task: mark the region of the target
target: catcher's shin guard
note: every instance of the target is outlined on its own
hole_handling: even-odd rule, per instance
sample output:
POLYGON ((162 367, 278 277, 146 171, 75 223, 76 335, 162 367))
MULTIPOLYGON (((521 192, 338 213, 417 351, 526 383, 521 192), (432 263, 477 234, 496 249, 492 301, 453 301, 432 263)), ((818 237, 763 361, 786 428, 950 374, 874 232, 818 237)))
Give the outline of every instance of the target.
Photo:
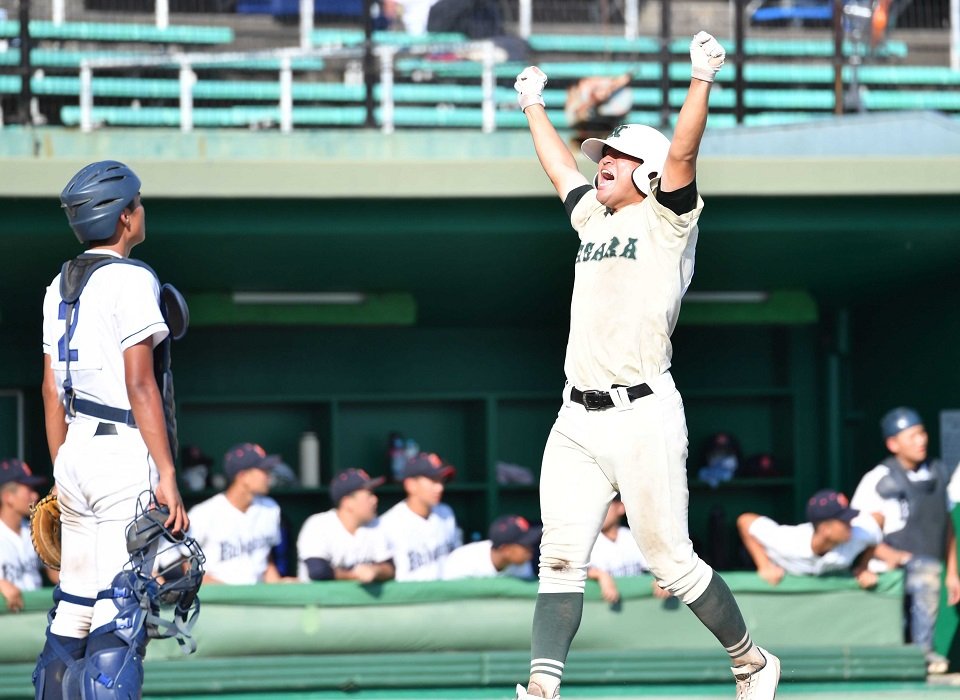
POLYGON ((38 657, 32 677, 36 700, 59 700, 72 697, 63 690, 63 681, 69 667, 79 662, 85 654, 87 643, 87 637, 77 638, 54 634, 49 627, 56 615, 56 608, 60 601, 64 601, 83 606, 92 607, 96 600, 64 593, 56 586, 53 593, 54 606, 48 614, 48 624, 45 644, 38 657))
POLYGON ((72 697, 64 689, 63 682, 69 668, 83 658, 87 644, 87 639, 66 637, 52 633, 48 629, 46 633, 46 641, 37 661, 32 677, 35 690, 35 700, 59 700, 72 697))
POLYGON ((97 599, 112 599, 118 610, 114 620, 92 631, 88 640, 84 658, 68 668, 63 682, 64 698, 80 698, 84 700, 133 700, 140 697, 143 683, 143 659, 147 642, 146 619, 156 597, 156 583, 132 571, 123 571, 114 578, 112 587, 100 593, 97 599))

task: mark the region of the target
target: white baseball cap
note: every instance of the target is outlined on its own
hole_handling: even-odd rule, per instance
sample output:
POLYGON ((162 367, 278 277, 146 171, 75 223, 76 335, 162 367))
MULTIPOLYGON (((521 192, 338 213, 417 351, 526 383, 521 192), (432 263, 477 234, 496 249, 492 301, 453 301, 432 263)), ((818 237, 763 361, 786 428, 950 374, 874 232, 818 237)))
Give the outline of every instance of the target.
POLYGON ((633 180, 638 189, 646 196, 650 196, 650 181, 661 175, 671 142, 659 131, 649 126, 638 124, 624 124, 616 128, 606 139, 588 138, 581 145, 582 153, 595 163, 599 163, 603 155, 605 145, 620 152, 642 160, 641 165, 633 171, 633 180))

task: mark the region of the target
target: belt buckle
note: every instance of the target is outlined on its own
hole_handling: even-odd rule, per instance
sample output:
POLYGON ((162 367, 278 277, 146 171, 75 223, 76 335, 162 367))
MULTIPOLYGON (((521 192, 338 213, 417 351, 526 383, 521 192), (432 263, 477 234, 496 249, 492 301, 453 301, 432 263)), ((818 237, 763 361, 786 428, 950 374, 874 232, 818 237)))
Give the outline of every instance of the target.
POLYGON ((582 392, 583 404, 587 410, 599 410, 605 407, 603 403, 603 398, 606 393, 598 390, 588 390, 582 392))

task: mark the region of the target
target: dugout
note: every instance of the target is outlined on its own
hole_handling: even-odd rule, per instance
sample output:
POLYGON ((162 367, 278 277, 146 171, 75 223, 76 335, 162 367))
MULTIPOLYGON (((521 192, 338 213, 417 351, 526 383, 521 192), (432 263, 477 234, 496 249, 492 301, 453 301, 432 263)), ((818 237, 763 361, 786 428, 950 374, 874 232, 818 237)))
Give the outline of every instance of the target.
MULTIPOLYGON (((194 325, 174 356, 182 441, 217 457, 237 440, 256 440, 297 467, 299 436, 309 429, 320 435, 322 484, 337 470, 360 465, 375 475, 387 473, 387 434, 398 429, 459 468, 447 494, 469 538, 501 512, 537 516, 535 487, 497 484, 494 465, 500 460, 538 469, 543 441, 557 407, 576 240, 524 133, 324 131, 287 134, 219 131, 107 130, 84 136, 70 130, 13 128, 0 131, 0 243, 8 266, 0 278, 0 441, 4 454, 20 452, 40 473, 49 473, 40 411, 40 303, 45 285, 65 258, 80 252, 57 207, 56 195, 73 172, 87 162, 111 156, 129 162, 143 178, 149 238, 136 252, 187 295, 194 325), (294 303, 279 294, 361 293, 358 304, 294 303)), ((960 132, 955 121, 933 114, 851 116, 803 125, 709 132, 703 144, 699 180, 705 201, 694 281, 675 336, 675 376, 685 398, 691 439, 691 529, 702 554, 721 568, 740 567, 734 517, 746 508, 796 522, 811 491, 828 484, 849 491, 881 454, 876 421, 891 405, 912 404, 928 419, 934 453, 939 451, 938 412, 955 406, 959 380, 953 355, 960 338, 960 320, 951 311, 960 285, 952 269, 960 249, 960 132), (714 490, 696 479, 698 448, 704 437, 721 430, 736 434, 745 456, 770 452, 780 463, 776 476, 738 477, 714 490)), ((324 487, 277 492, 294 532, 306 516, 329 506, 324 487)), ((382 508, 399 498, 399 487, 386 485, 382 508)), ((185 494, 194 502, 210 493, 185 494)))

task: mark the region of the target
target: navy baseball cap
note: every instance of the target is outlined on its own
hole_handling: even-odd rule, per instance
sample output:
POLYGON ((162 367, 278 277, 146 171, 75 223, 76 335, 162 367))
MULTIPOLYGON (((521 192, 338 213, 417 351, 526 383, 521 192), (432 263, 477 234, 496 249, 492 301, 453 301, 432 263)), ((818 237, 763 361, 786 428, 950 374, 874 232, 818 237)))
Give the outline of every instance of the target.
POLYGON ((47 479, 40 476, 34 476, 29 466, 21 460, 15 458, 0 460, 0 486, 10 483, 19 483, 35 488, 46 484, 47 479))
POLYGON ((498 518, 491 524, 489 531, 489 537, 494 548, 510 544, 519 544, 534 550, 538 546, 542 533, 542 528, 538 526, 532 526, 525 518, 515 515, 506 515, 498 518))
POLYGON ((424 476, 436 481, 446 481, 453 477, 456 471, 454 467, 444 462, 437 454, 421 452, 414 457, 409 459, 404 467, 403 474, 404 479, 413 477, 424 476))
POLYGON ((385 480, 383 477, 371 478, 365 470, 351 468, 337 475, 331 480, 330 487, 330 496, 333 503, 338 505, 342 498, 358 490, 364 489, 373 490, 383 484, 385 480))
POLYGON ((809 500, 806 509, 807 520, 815 524, 824 520, 837 519, 848 523, 859 514, 858 510, 850 508, 848 499, 844 494, 830 489, 825 489, 815 493, 809 500))
POLYGON ((224 472, 229 479, 233 479, 238 474, 246 469, 257 468, 269 471, 280 463, 280 455, 268 455, 260 445, 253 443, 240 443, 230 448, 226 453, 224 459, 224 472))
POLYGON ((911 408, 902 406, 893 409, 886 413, 881 420, 881 426, 884 439, 892 437, 909 428, 914 426, 923 424, 922 419, 917 411, 911 408))

